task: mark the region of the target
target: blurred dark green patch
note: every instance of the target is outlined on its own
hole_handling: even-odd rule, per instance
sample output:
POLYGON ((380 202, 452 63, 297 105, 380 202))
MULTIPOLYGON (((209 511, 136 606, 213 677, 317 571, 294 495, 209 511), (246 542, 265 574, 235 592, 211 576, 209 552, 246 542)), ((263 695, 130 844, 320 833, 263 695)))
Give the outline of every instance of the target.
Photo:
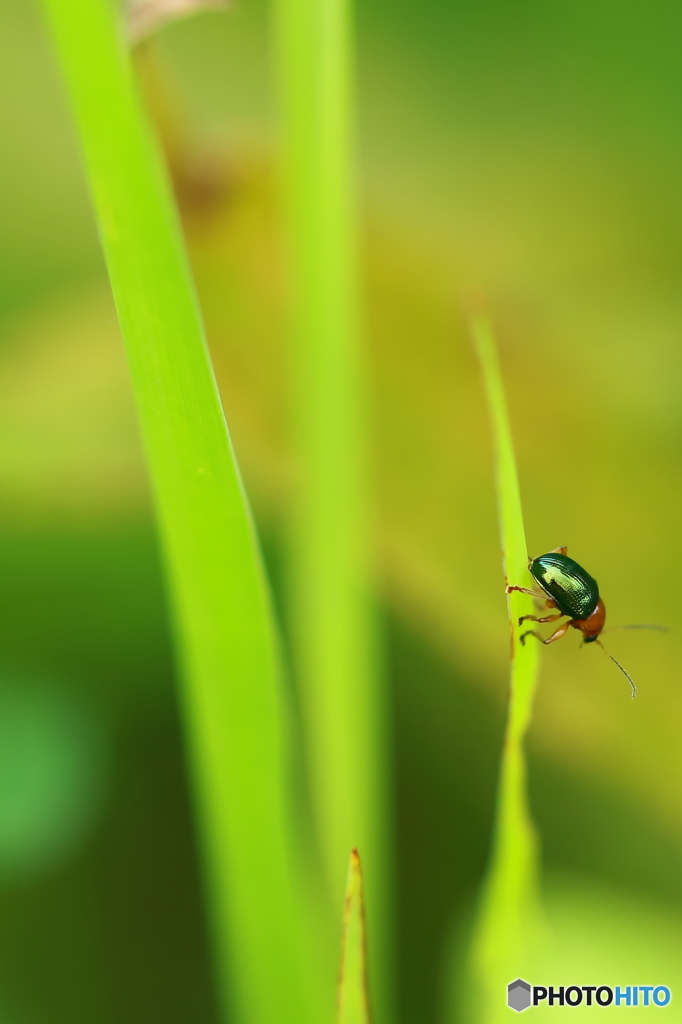
POLYGON ((109 745, 101 722, 83 697, 71 692, 60 682, 36 679, 0 668, 0 880, 26 879, 57 864, 74 853, 89 836, 97 820, 101 818, 109 773, 109 745))

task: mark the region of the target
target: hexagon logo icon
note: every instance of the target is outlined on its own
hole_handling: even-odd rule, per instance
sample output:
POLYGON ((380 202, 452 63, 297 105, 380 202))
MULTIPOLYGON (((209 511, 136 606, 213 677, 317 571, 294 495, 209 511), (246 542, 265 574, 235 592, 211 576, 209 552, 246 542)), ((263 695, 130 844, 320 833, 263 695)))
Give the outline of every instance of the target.
POLYGON ((520 1013, 531 1006, 531 985, 519 978, 508 985, 507 1001, 508 1007, 520 1013))

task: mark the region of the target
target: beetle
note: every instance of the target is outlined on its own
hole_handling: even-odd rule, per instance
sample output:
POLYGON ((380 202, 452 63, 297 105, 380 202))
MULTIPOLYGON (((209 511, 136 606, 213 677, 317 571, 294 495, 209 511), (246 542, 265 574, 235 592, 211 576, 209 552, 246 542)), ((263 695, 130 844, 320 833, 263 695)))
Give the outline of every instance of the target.
MULTIPOLYGON (((508 584, 507 593, 517 591, 544 600, 547 609, 558 609, 555 613, 542 616, 526 615, 519 618, 518 625, 528 620, 538 623, 554 622, 566 616, 570 620, 559 625, 549 637, 544 638, 534 629, 525 631, 519 638, 523 645, 528 636, 532 636, 547 646, 565 636, 570 626, 582 632, 584 643, 597 642, 604 652, 618 667, 630 682, 633 699, 636 695, 636 687, 631 677, 619 662, 607 652, 598 637, 604 629, 606 614, 605 605, 600 596, 597 581, 580 565, 567 555, 567 546, 561 546, 531 560, 529 570, 542 592, 508 584)), ((648 628, 665 630, 665 627, 650 625, 626 626, 619 628, 648 628)))

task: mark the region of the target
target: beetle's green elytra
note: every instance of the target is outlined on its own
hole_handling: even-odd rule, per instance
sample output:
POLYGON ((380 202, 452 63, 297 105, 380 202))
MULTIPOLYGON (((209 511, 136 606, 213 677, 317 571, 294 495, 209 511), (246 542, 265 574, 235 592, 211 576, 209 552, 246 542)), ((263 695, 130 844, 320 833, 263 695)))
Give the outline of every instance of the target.
POLYGON ((545 593, 554 600, 558 609, 565 615, 576 620, 586 620, 594 611, 599 600, 599 591, 597 583, 580 565, 566 554, 552 552, 538 556, 530 564, 530 572, 545 593))

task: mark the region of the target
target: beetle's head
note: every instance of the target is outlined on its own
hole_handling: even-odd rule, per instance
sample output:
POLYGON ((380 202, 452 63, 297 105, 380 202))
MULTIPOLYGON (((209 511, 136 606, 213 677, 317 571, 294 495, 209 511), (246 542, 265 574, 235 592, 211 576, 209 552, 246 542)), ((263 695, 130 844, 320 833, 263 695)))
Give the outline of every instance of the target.
POLYGON ((586 635, 583 642, 586 643, 590 643, 596 641, 598 638, 598 634, 595 634, 591 635, 586 635))

